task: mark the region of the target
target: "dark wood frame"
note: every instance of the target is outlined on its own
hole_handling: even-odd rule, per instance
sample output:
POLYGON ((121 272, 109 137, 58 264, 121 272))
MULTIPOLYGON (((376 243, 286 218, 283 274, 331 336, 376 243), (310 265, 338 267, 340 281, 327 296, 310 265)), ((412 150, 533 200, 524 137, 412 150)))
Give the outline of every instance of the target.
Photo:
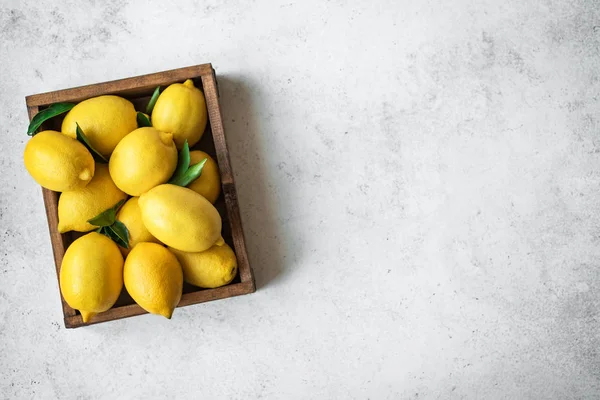
MULTIPOLYGON (((51 92, 27 96, 26 103, 30 120, 42 109, 59 102, 77 102, 96 96, 111 94, 122 96, 131 100, 139 111, 157 86, 165 87, 173 83, 193 79, 197 87, 202 87, 206 99, 209 121, 205 134, 199 144, 193 147, 206 151, 216 157, 220 172, 222 187, 221 196, 215 205, 223 218, 223 236, 236 252, 239 270, 238 276, 231 284, 215 289, 201 289, 185 283, 184 292, 178 307, 251 293, 255 291, 255 284, 252 270, 248 259, 233 174, 231 168, 219 102, 216 76, 211 64, 202 64, 194 66, 118 80, 51 92)), ((67 304, 61 294, 65 327, 71 328, 129 317, 146 313, 141 307, 134 303, 123 288, 123 293, 113 308, 94 317, 87 324, 83 323, 81 315, 67 304)), ((56 268, 57 278, 66 248, 79 234, 69 232, 61 235, 57 230, 58 216, 57 207, 60 193, 41 188, 43 196, 56 268)), ((41 128, 60 130, 60 118, 56 118, 44 124, 41 128)))

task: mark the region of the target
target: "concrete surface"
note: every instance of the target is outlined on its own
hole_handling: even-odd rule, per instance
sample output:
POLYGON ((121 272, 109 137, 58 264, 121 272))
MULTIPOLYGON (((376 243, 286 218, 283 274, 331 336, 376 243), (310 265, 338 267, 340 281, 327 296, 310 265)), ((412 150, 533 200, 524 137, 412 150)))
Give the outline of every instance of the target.
POLYGON ((120 0, 59 2, 0 0, 0 363, 0 397, 10 399, 210 398, 214 399, 600 399, 600 209, 600 100, 600 7, 596 0, 288 1, 129 2, 120 0), (64 330, 40 190, 21 165, 27 125, 24 95, 186 66, 211 61, 219 73, 222 103, 251 259, 259 287, 257 294, 177 310, 172 321, 148 315, 77 330, 64 330))

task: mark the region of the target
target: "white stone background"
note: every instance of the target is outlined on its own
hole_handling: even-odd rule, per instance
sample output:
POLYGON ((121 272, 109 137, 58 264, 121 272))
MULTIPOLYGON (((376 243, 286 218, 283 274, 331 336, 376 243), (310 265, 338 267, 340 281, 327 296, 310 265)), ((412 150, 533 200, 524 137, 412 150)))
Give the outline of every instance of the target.
POLYGON ((600 5, 596 0, 298 1, 32 1, 0 0, 0 397, 8 399, 165 399, 170 398, 257 399, 600 399, 600 227, 600 137, 599 133, 600 5), (26 95, 176 68, 211 61, 219 74, 222 106, 251 262, 258 286, 256 294, 177 309, 172 320, 147 315, 73 330, 64 329, 41 191, 23 168, 22 154, 27 138, 26 95))

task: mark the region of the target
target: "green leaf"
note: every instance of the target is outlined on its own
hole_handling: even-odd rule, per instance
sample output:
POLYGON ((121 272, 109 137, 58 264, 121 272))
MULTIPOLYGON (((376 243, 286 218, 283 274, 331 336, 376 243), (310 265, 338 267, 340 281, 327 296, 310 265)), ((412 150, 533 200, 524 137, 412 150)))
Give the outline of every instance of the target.
POLYGON ((146 114, 151 115, 152 112, 158 98, 160 94, 160 86, 158 86, 154 91, 152 96, 147 106, 146 110, 146 114))
POLYGON ((113 225, 105 227, 105 229, 113 240, 120 246, 129 249, 129 233, 127 227, 123 223, 119 221, 115 221, 113 225))
POLYGON ((93 225, 101 227, 105 227, 113 225, 115 222, 117 212, 119 208, 126 200, 121 200, 114 206, 104 211, 93 218, 88 220, 87 222, 93 225))
POLYGON ((49 107, 37 113, 32 119, 29 125, 27 132, 28 136, 34 136, 40 125, 49 119, 66 112, 72 109, 76 105, 72 103, 55 103, 49 107))
POLYGON ((179 153, 178 159, 178 163, 175 171, 169 182, 170 183, 177 180, 181 178, 186 171, 188 170, 190 162, 190 157, 189 146, 186 138, 184 145, 182 149, 179 153))
POLYGON ((137 112, 137 119, 138 127, 152 127, 152 125, 147 115, 141 112, 137 112))
POLYGON ((207 157, 198 163, 188 168, 188 169, 181 177, 170 183, 180 186, 185 187, 195 180, 201 176, 202 170, 207 160, 207 157))
POLYGON ((119 245, 123 247, 122 244, 123 244, 120 238, 115 234, 113 230, 110 229, 110 227, 103 227, 102 230, 101 234, 105 235, 119 245))
POLYGON ((93 156, 97 161, 101 161, 108 164, 108 160, 100 153, 92 147, 80 126, 76 122, 76 130, 77 140, 81 142, 91 153, 93 156))

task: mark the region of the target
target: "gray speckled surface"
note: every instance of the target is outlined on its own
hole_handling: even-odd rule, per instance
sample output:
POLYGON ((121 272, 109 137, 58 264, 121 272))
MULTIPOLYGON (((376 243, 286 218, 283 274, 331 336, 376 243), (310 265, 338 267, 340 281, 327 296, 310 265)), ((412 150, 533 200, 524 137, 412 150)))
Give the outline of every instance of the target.
POLYGON ((49 2, 0 0, 0 398, 184 398, 194 395, 205 398, 440 399, 590 399, 600 398, 600 208, 600 101, 600 8, 595 0, 509 0, 272 2, 268 1, 151 2, 114 0, 49 2), (26 173, 21 160, 27 123, 24 95, 186 66, 211 61, 220 76, 221 99, 251 260, 260 290, 252 295, 178 309, 171 321, 147 315, 76 330, 64 330, 40 190, 26 173))

